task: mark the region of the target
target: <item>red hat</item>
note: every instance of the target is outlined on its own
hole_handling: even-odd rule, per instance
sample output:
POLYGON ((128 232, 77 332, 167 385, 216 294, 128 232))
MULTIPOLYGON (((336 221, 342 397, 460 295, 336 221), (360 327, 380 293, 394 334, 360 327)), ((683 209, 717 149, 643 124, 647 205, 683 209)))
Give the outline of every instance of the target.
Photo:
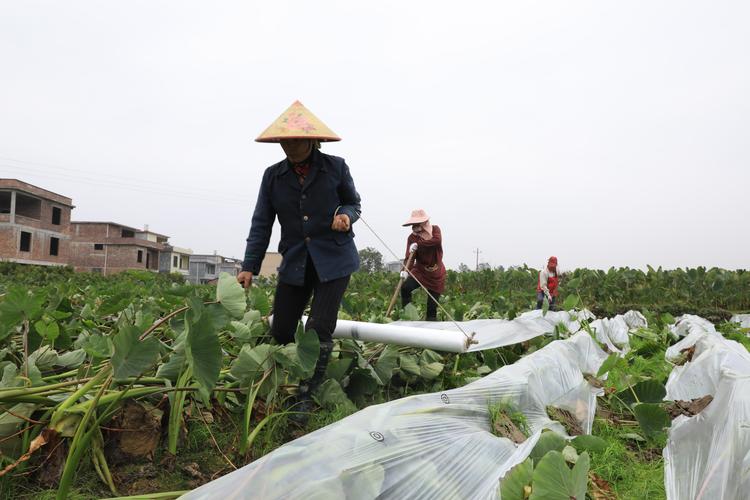
POLYGON ((552 263, 557 264, 558 260, 556 256, 552 256, 548 259, 548 263, 552 263))

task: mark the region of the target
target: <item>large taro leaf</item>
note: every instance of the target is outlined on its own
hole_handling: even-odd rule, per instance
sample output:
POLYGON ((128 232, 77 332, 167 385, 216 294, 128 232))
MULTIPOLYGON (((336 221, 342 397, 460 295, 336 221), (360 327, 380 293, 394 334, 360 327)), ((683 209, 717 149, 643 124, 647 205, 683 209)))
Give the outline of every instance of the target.
POLYGON ((164 378, 174 382, 176 382, 181 372, 182 372, 186 357, 183 350, 183 352, 173 352, 170 356, 167 362, 160 365, 156 373, 156 378, 164 378))
POLYGON ((664 407, 656 403, 643 403, 634 405, 633 409, 638 422, 646 436, 651 437, 658 435, 666 428, 670 426, 670 419, 668 414, 664 407))
POLYGON ((263 316, 267 316, 270 312, 271 307, 267 296, 264 290, 255 286, 250 289, 250 304, 253 310, 257 310, 263 316))
POLYGON ((532 460, 528 459, 512 468, 508 474, 502 479, 500 487, 501 497, 504 500, 525 500, 528 498, 527 493, 531 488, 533 469, 533 465, 532 460))
POLYGON ((419 321, 420 317, 417 308, 411 303, 406 305, 400 315, 400 319, 404 320, 413 321, 419 321))
POLYGON ((93 358, 97 358, 102 359, 111 357, 114 352, 114 347, 112 339, 99 334, 92 334, 86 336, 80 344, 81 348, 89 355, 93 358))
POLYGON ((19 287, 10 289, 0 301, 0 340, 11 334, 14 330, 24 319, 33 320, 37 319, 42 313, 42 305, 45 299, 45 295, 38 293, 32 293, 24 288, 19 287))
POLYGON ((433 363, 424 364, 420 365, 420 373, 421 377, 427 380, 431 380, 437 378, 442 372, 445 364, 438 362, 431 362, 433 363))
POLYGON ((395 346, 387 345, 382 352, 374 366, 374 369, 378 376, 378 377, 383 384, 387 384, 392 377, 394 371, 398 365, 399 355, 398 349, 395 346))
POLYGON ((315 398, 322 407, 333 407, 342 406, 351 411, 355 411, 356 407, 348 397, 338 382, 332 379, 328 379, 316 390, 315 398))
POLYGON ((637 402, 644 403, 657 403, 662 402, 666 394, 666 390, 664 384, 653 379, 649 379, 638 383, 618 393, 617 396, 624 402, 629 405, 637 402))
POLYGON ((236 278, 225 272, 221 272, 219 277, 217 287, 216 299, 233 317, 242 318, 245 312, 247 305, 244 288, 238 283, 236 278))
POLYGON ((367 395, 374 393, 378 387, 378 382, 371 371, 363 368, 355 368, 351 373, 349 377, 349 383, 347 387, 347 393, 351 395, 355 400, 367 395))
POLYGON ((401 354, 399 357, 399 363, 401 371, 408 376, 421 376, 421 370, 418 364, 416 356, 408 354, 401 354))
POLYGON ((353 361, 353 358, 337 358, 331 360, 328 365, 326 373, 326 378, 330 378, 336 380, 340 382, 344 378, 348 371, 353 361))
POLYGON ((607 441, 597 436, 589 435, 578 435, 570 442, 579 453, 585 451, 587 452, 600 453, 606 450, 609 446, 607 441))
POLYGON ((185 352, 187 361, 192 370, 192 376, 198 384, 198 390, 202 397, 207 400, 218 379, 222 361, 222 353, 218 335, 212 320, 212 315, 203 313, 199 319, 189 325, 185 343, 185 352))
POLYGON ((85 360, 87 354, 85 350, 81 349, 73 350, 57 356, 58 357, 56 365, 66 368, 76 368, 82 364, 85 360))
POLYGON ((243 386, 261 378, 264 372, 271 367, 272 363, 271 355, 273 348, 270 344, 261 344, 254 347, 247 344, 242 347, 238 356, 231 365, 230 374, 239 380, 243 386))
POLYGON ((535 446, 532 450, 529 456, 536 462, 537 462, 550 451, 560 451, 566 446, 566 440, 561 436, 555 432, 547 430, 541 433, 541 435, 535 446))
POLYGON ((295 335, 295 342, 296 346, 297 360, 302 371, 305 375, 305 378, 311 376, 315 368, 320 352, 320 343, 316 332, 311 329, 306 331, 302 329, 298 329, 295 335))
POLYGON ((585 500, 586 494, 589 465, 590 460, 587 453, 581 454, 572 470, 568 466, 561 452, 557 451, 550 451, 540 460, 533 473, 532 490, 530 500, 585 500))
POLYGON ((140 330, 131 325, 124 325, 112 340, 114 347, 114 352, 112 356, 111 361, 114 371, 115 378, 123 378, 140 375, 154 364, 159 354, 159 343, 156 338, 150 337, 143 340, 139 340, 140 330))
POLYGON ((569 311, 577 307, 579 302, 579 298, 578 295, 568 295, 565 300, 563 304, 563 310, 568 311, 569 311))

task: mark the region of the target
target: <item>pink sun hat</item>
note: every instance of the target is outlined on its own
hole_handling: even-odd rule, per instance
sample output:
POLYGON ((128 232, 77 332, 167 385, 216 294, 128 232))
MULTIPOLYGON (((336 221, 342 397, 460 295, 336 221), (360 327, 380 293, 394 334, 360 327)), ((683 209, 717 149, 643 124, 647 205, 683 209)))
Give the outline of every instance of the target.
POLYGON ((401 226, 408 226, 416 224, 420 224, 425 222, 429 220, 429 217, 425 210, 421 209, 416 209, 411 212, 411 217, 401 226))

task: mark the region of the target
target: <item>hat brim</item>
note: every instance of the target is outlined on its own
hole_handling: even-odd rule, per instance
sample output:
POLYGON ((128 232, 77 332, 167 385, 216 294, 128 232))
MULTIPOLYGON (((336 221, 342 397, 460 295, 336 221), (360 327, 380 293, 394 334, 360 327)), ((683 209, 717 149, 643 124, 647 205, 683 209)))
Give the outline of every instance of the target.
POLYGON ((404 227, 416 224, 420 224, 429 221, 429 217, 413 217, 415 218, 411 218, 401 225, 404 227))
POLYGON ((326 136, 287 136, 265 137, 260 136, 255 139, 255 142, 264 143, 279 143, 283 140, 300 139, 305 139, 316 140, 322 142, 336 142, 342 139, 338 137, 326 136))

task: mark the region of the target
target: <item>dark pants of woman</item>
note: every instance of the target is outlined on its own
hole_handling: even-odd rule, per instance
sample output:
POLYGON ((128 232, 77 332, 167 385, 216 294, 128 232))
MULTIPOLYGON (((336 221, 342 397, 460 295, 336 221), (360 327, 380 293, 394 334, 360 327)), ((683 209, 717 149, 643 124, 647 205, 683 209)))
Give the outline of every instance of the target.
MULTIPOLYGON (((537 292, 537 300, 536 309, 542 309, 545 296, 544 292, 537 292)), ((555 296, 551 296, 551 300, 549 302, 549 310, 555 311, 556 309, 556 298, 555 296)))
POLYGON ((321 343, 331 343, 337 320, 337 316, 344 293, 350 280, 348 276, 327 282, 321 283, 311 259, 308 255, 306 266, 304 286, 296 286, 279 282, 276 291, 273 308, 273 320, 271 333, 278 343, 285 344, 293 342, 298 323, 307 305, 312 297, 311 309, 304 330, 315 330, 321 343))
MULTIPOLYGON (((413 277, 409 276, 403 284, 401 290, 402 306, 405 306, 411 302, 412 292, 421 287, 413 277)), ((435 300, 428 296, 427 303, 427 308, 426 321, 437 321, 437 299, 439 301, 440 293, 431 290, 430 293, 435 300)))

